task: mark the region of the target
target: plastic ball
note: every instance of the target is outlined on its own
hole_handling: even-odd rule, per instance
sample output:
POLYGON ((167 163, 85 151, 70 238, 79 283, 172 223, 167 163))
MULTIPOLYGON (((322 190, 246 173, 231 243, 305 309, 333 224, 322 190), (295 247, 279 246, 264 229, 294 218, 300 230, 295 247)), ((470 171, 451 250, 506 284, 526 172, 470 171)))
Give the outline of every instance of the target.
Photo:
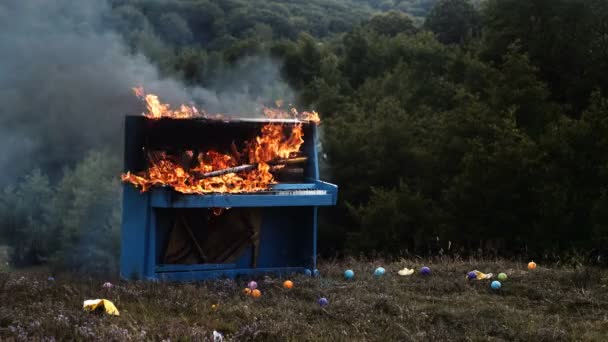
POLYGON ((429 267, 425 266, 423 267, 422 267, 420 271, 422 275, 430 275, 431 273, 431 269, 429 267))
POLYGON ((386 271, 385 270, 384 268, 380 267, 378 267, 374 272, 374 276, 376 277, 380 277, 384 275, 386 271))
POLYGON ((477 274, 474 272, 472 271, 467 273, 467 278, 471 280, 472 280, 477 278, 477 274))
POLYGON ((500 273, 497 275, 497 279, 501 281, 503 281, 507 280, 508 277, 507 276, 505 273, 500 273))
POLYGON ((216 310, 218 309, 219 305, 217 304, 212 304, 211 307, 211 309, 215 311, 216 310))
POLYGON ((528 270, 535 270, 537 266, 535 262, 531 261, 530 263, 529 261, 527 268, 528 266, 528 270))
POLYGON ((317 277, 321 274, 320 273, 318 269, 314 269, 313 272, 313 276, 317 277))
POLYGON ((344 276, 346 279, 350 279, 354 277, 354 271, 353 271, 349 269, 344 272, 344 276))
POLYGON ((51 276, 50 276, 46 279, 51 282, 55 281, 55 278, 51 276))
POLYGON ((251 294, 254 298, 258 298, 262 295, 260 290, 256 289, 254 289, 251 293, 251 294))
POLYGON ((309 269, 305 269, 304 272, 305 275, 310 276, 312 275, 312 271, 309 269))
POLYGON ((328 299, 323 297, 318 300, 318 304, 322 307, 324 307, 328 305, 329 303, 328 299))
POLYGON ((253 281, 250 281, 248 284, 248 288, 250 288, 252 290, 256 289, 258 286, 257 282, 253 281))
POLYGON ((496 290, 500 289, 502 285, 501 285, 500 281, 493 281, 491 284, 491 288, 495 290, 496 290))
POLYGON ((292 281, 288 280, 286 280, 285 282, 284 280, 283 286, 284 288, 289 289, 293 288, 293 284, 294 285, 292 281))
POLYGON ((102 288, 109 289, 113 287, 113 284, 109 282, 105 282, 102 286, 104 287, 102 288))
POLYGON ((252 294, 252 290, 251 289, 247 287, 248 288, 243 289, 243 294, 247 296, 250 296, 252 294))

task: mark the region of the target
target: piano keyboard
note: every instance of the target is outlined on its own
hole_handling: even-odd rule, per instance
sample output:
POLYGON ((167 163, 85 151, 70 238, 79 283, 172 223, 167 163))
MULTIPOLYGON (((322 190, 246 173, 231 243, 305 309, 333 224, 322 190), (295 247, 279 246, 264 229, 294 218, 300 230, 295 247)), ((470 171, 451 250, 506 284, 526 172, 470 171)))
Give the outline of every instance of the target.
POLYGON ((272 194, 283 195, 293 196, 296 195, 307 195, 305 196, 312 195, 323 195, 327 194, 327 190, 285 190, 281 191, 277 191, 272 194))

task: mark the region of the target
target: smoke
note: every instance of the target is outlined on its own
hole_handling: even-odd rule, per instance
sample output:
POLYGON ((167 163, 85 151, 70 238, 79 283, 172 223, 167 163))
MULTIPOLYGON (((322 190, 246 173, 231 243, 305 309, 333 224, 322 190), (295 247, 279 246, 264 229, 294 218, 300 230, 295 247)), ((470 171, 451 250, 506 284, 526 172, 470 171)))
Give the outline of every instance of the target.
POLYGON ((88 150, 105 146, 121 154, 123 116, 127 114, 138 114, 142 112, 142 103, 130 91, 133 86, 143 85, 146 91, 157 93, 163 101, 175 104, 192 101, 211 112, 246 113, 253 105, 269 100, 254 87, 264 84, 278 84, 284 94, 291 94, 280 80, 277 64, 265 58, 254 58, 243 61, 211 82, 213 86, 207 89, 186 87, 179 81, 160 77, 157 68, 141 55, 132 53, 120 35, 110 27, 111 7, 103 0, 32 0, 24 1, 11 0, 0 2, 0 184, 10 181, 32 168, 37 167, 55 175, 65 166, 82 159, 88 150))

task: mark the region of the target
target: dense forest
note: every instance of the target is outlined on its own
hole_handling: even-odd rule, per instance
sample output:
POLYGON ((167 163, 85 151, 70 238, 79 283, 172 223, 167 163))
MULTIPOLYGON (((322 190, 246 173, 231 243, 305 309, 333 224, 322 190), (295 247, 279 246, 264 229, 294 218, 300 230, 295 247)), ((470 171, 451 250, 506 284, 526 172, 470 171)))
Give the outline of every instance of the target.
MULTIPOLYGON (((312 0, 308 1, 264 0, 113 0, 106 23, 123 37, 132 54, 142 53, 159 68, 160 74, 181 80, 186 85, 216 88, 253 66, 248 61, 263 57, 280 64, 282 79, 294 91, 297 107, 317 110, 322 118, 323 178, 340 185, 339 206, 322 210, 320 244, 324 255, 478 254, 510 256, 525 255, 548 258, 576 254, 602 261, 608 246, 608 22, 608 3, 604 0, 367 0, 312 0)), ((120 218, 119 162, 108 151, 92 151, 82 162, 69 166, 57 182, 38 170, 5 189, 0 201, 0 223, 5 240, 13 247, 14 264, 50 262, 63 269, 115 270, 120 218)), ((249 91, 265 91, 274 85, 264 84, 249 91)))

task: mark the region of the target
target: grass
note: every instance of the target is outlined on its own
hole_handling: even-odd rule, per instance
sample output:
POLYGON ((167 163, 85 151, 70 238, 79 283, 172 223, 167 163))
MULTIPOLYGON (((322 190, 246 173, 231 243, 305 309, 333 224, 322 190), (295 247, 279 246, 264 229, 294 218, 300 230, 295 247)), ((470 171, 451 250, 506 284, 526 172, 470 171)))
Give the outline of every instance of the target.
POLYGON ((402 267, 421 267, 423 262, 409 260, 383 265, 388 273, 378 280, 371 275, 380 263, 363 261, 327 262, 320 264, 321 277, 314 278, 298 275, 291 277, 296 286, 289 291, 281 287, 283 279, 273 278, 257 279, 263 294, 258 300, 241 294, 248 279, 211 281, 199 283, 114 282, 113 289, 102 289, 102 281, 70 275, 60 275, 50 282, 44 270, 0 273, 0 339, 5 340, 185 340, 212 340, 212 331, 217 330, 225 335, 226 340, 245 341, 419 341, 442 340, 483 341, 567 341, 573 340, 608 341, 608 270, 589 268, 539 267, 533 272, 526 271, 525 264, 504 261, 436 259, 427 263, 434 273, 428 277, 417 274, 402 277, 395 272, 402 267), (114 302, 122 314, 117 317, 83 312, 82 305, 84 299, 106 298, 114 302), (510 276, 499 291, 490 290, 488 281, 468 281, 464 279, 466 272, 473 269, 492 273, 505 272, 510 276), (355 280, 345 281, 341 275, 345 268, 354 269, 355 280), (316 303, 320 296, 328 298, 330 304, 323 309, 316 303))

